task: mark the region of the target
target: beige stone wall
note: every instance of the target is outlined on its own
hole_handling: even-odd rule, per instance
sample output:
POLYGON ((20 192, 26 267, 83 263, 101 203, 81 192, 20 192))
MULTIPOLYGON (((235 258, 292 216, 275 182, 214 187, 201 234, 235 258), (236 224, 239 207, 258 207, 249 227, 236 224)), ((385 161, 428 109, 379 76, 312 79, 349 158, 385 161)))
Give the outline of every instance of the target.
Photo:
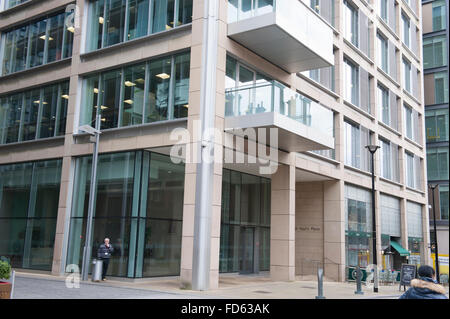
POLYGON ((295 236, 295 257, 296 275, 306 276, 307 275, 316 275, 318 264, 321 268, 324 261, 324 221, 323 217, 324 205, 324 197, 323 182, 305 182, 301 183, 296 183, 295 236))

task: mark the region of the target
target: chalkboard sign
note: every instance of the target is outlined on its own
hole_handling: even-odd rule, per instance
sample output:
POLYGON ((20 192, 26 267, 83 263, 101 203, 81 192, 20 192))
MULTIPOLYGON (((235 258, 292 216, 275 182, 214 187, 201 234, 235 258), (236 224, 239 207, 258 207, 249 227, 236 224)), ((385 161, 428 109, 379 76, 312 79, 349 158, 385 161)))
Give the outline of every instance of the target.
POLYGON ((410 286, 412 280, 416 277, 416 273, 417 269, 416 270, 416 265, 408 264, 402 264, 401 269, 400 279, 400 283, 399 290, 403 284, 405 290, 405 286, 410 286))

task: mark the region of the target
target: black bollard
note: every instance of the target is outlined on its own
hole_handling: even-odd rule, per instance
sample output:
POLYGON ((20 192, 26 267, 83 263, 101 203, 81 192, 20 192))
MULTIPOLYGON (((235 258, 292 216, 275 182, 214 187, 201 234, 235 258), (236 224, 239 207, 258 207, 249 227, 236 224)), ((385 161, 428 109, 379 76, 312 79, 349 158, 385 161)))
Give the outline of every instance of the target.
POLYGON ((316 296, 316 299, 326 299, 323 295, 323 269, 319 268, 318 271, 318 296, 316 296))
POLYGON ((357 291, 356 289, 355 294, 359 294, 362 295, 364 294, 361 288, 362 288, 362 282, 361 284, 362 278, 362 272, 359 266, 359 264, 356 269, 356 277, 357 291))

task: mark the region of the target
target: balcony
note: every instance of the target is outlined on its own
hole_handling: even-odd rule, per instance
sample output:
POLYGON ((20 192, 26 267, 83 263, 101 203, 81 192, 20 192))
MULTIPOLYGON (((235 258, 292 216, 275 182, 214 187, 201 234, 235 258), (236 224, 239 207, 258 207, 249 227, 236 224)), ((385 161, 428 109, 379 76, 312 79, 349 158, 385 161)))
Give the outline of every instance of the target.
POLYGON ((262 142, 256 133, 256 141, 267 144, 270 140, 270 128, 278 128, 278 148, 290 152, 299 152, 330 149, 334 149, 333 124, 333 112, 328 109, 275 81, 268 81, 257 85, 230 89, 226 89, 225 122, 225 130, 234 134, 242 136, 245 129, 250 128, 266 128, 266 139, 262 142))
POLYGON ((311 9, 300 0, 270 0, 260 1, 242 0, 242 1, 228 1, 228 36, 232 39, 290 73, 295 73, 308 70, 326 67, 334 65, 333 46, 333 32, 331 27, 326 23, 311 9))

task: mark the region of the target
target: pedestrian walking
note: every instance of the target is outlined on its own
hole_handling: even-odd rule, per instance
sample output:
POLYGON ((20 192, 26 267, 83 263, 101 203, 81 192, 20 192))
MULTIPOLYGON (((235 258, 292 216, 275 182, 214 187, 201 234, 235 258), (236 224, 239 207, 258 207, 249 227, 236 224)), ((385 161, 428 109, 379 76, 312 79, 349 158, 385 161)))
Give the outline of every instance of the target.
POLYGON ((446 292, 444 287, 436 282, 435 277, 435 271, 432 267, 427 265, 424 265, 419 267, 418 271, 419 279, 413 279, 411 282, 411 287, 398 299, 449 299, 445 294, 446 292))
POLYGON ((105 238, 104 240, 104 244, 101 244, 98 249, 97 256, 97 257, 103 261, 102 278, 103 281, 107 280, 106 279, 106 275, 110 259, 114 249, 110 243, 110 239, 109 238, 105 238))

